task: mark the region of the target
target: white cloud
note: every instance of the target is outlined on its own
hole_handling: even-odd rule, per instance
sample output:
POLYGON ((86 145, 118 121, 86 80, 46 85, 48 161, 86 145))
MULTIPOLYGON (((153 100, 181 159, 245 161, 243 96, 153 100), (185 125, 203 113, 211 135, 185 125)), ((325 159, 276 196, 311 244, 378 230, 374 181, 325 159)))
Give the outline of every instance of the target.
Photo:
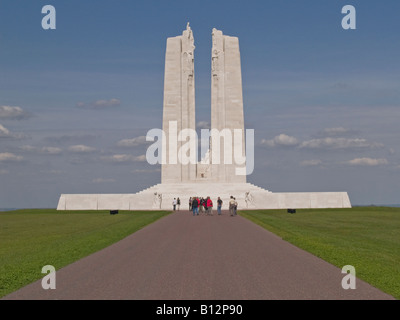
POLYGON ((62 149, 61 149, 57 147, 43 147, 41 148, 40 149, 40 153, 46 154, 57 155, 62 153, 62 149))
POLYGON ((319 149, 337 149, 360 148, 370 148, 383 147, 383 144, 377 143, 373 143, 369 142, 365 139, 354 138, 350 139, 346 138, 333 138, 327 137, 329 138, 318 139, 314 139, 302 142, 300 145, 300 148, 319 149))
POLYGON ((52 169, 48 169, 50 170, 42 170, 41 173, 48 174, 56 175, 63 174, 64 172, 64 171, 52 169))
POLYGON ((281 135, 277 136, 270 140, 266 140, 266 139, 261 140, 261 145, 270 146, 268 147, 283 146, 294 146, 298 145, 299 142, 298 141, 295 137, 289 136, 285 134, 279 134, 281 135))
POLYGON ((107 162, 116 163, 122 163, 137 162, 141 162, 146 161, 146 157, 145 155, 137 156, 122 154, 115 154, 117 155, 107 156, 101 157, 101 159, 107 162))
POLYGON ((26 119, 31 117, 31 114, 23 110, 21 107, 17 106, 0 106, 0 119, 15 120, 21 120, 26 119))
POLYGON ((348 129, 341 127, 338 127, 334 128, 327 128, 322 131, 321 135, 329 137, 339 136, 350 135, 354 134, 356 132, 353 130, 348 129))
POLYGON ((196 127, 199 129, 210 129, 211 127, 210 122, 206 121, 199 121, 198 123, 197 121, 196 127))
POLYGON ((92 182, 95 183, 110 183, 115 182, 115 179, 109 179, 99 178, 95 178, 97 179, 93 179, 92 182))
POLYGON ((350 165, 354 165, 371 166, 384 165, 388 164, 388 163, 387 159, 383 158, 373 159, 375 158, 369 158, 363 157, 365 158, 356 158, 352 160, 345 162, 350 165))
POLYGON ((79 108, 88 109, 94 109, 96 110, 105 109, 117 107, 121 105, 121 101, 118 99, 112 98, 114 99, 106 100, 98 100, 90 103, 78 102, 76 106, 79 108))
POLYGON ((33 152, 42 154, 57 155, 61 154, 62 153, 62 149, 57 147, 36 147, 28 145, 25 145, 20 147, 21 150, 29 152, 33 152))
POLYGON ((22 139, 27 137, 22 134, 14 133, 11 132, 6 128, 2 125, 0 123, 0 140, 1 138, 10 139, 22 139))
POLYGON ((121 147, 132 147, 142 145, 149 143, 150 143, 150 141, 146 141, 146 136, 140 136, 135 138, 129 139, 125 139, 118 141, 117 145, 121 147))
POLYGON ((95 139, 100 137, 99 135, 93 134, 71 134, 73 135, 68 135, 56 136, 46 137, 45 139, 47 142, 59 144, 64 143, 82 143, 82 141, 87 141, 95 139))
POLYGON ((322 164, 322 161, 320 160, 315 159, 311 160, 305 160, 301 162, 301 166, 317 166, 322 164))
POLYGON ((146 161, 146 155, 142 155, 134 157, 134 161, 138 161, 142 162, 146 161))
POLYGON ((137 169, 131 172, 134 173, 148 173, 161 172, 161 169, 159 168, 155 169, 137 169))
POLYGON ((96 149, 93 147, 88 146, 84 145, 75 145, 68 147, 68 151, 75 153, 90 153, 95 151, 96 149))
POLYGON ((0 153, 0 161, 5 162, 17 162, 22 160, 23 158, 22 156, 18 156, 12 153, 4 152, 6 153, 0 153))
POLYGON ((23 145, 25 146, 21 146, 20 149, 24 151, 31 152, 37 151, 37 148, 29 145, 23 145))
POLYGON ((9 137, 11 135, 10 131, 0 124, 0 137, 9 137))

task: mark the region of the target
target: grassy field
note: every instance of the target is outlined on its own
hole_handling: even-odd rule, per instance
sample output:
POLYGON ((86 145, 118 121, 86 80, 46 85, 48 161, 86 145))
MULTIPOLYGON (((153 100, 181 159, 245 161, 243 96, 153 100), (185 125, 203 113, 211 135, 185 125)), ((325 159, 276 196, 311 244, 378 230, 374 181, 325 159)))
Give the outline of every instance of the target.
POLYGON ((0 298, 44 276, 41 272, 42 267, 46 265, 53 265, 56 270, 105 247, 129 235, 169 213, 165 211, 144 212, 146 211, 128 212, 120 211, 115 215, 110 215, 109 211, 86 212, 82 211, 57 211, 53 209, 29 209, 6 212, 0 212, 0 298))
POLYGON ((357 277, 365 281, 400 300, 400 208, 378 207, 355 207, 348 209, 330 209, 296 210, 296 214, 290 214, 285 210, 266 210, 240 211, 240 215, 256 223, 281 237, 285 240, 341 268, 346 265, 351 265, 355 267, 357 277))
MULTIPOLYGON (((400 295, 400 208, 374 207, 356 207, 349 209, 327 209, 299 210, 294 214, 289 214, 284 210, 268 210, 240 211, 239 214, 280 236, 285 240, 341 268, 345 265, 353 265, 359 278, 388 293, 399 299, 400 295)), ((121 211, 116 215, 110 215, 108 211, 88 212, 58 211, 51 209, 31 209, 6 212, 0 212, 0 297, 45 276, 41 272, 42 267, 49 264, 58 269, 107 246, 119 240, 162 217, 170 212, 128 212, 121 211)))

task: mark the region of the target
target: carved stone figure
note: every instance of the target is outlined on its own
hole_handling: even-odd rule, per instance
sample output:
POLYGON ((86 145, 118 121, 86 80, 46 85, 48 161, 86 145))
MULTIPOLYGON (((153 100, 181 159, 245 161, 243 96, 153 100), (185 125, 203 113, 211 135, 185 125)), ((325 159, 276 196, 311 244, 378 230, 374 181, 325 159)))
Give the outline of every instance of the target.
POLYGON ((188 74, 189 77, 193 77, 194 73, 194 48, 195 50, 193 33, 190 27, 188 21, 186 29, 184 33, 183 46, 183 71, 188 74))
POLYGON ((247 209, 248 207, 253 205, 254 200, 253 195, 250 194, 250 191, 246 191, 248 192, 245 192, 245 199, 247 209))
POLYGON ((158 208, 161 209, 162 199, 162 194, 158 194, 158 208))
POLYGON ((157 209, 161 209, 162 198, 162 194, 156 192, 154 193, 153 204, 153 208, 157 209))
POLYGON ((222 51, 218 50, 216 38, 216 35, 217 29, 213 28, 212 35, 212 74, 213 76, 217 76, 217 72, 219 71, 219 66, 218 64, 219 60, 219 56, 221 52, 222 51))

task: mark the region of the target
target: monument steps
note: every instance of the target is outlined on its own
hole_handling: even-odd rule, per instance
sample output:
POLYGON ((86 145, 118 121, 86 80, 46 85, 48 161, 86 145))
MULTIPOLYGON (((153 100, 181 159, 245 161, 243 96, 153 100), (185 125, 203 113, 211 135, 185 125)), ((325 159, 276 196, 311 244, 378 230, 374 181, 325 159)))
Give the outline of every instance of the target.
POLYGON ((235 197, 238 204, 238 209, 286 209, 319 208, 351 208, 351 204, 348 196, 346 192, 310 192, 274 193, 248 183, 231 184, 227 183, 213 184, 206 185, 202 183, 197 184, 189 183, 184 183, 180 184, 158 184, 134 194, 62 194, 60 197, 57 210, 172 210, 172 200, 179 197, 181 201, 181 209, 188 209, 188 204, 190 197, 205 197, 210 196, 215 204, 218 196, 224 201, 223 209, 227 211, 229 201, 231 196, 235 197))
POLYGON ((263 191, 271 192, 271 191, 264 189, 263 188, 258 186, 251 183, 247 183, 250 185, 256 188, 258 189, 256 190, 263 191))
POLYGON ((139 195, 147 192, 153 190, 151 189, 158 188, 156 187, 160 185, 161 184, 158 184, 154 185, 150 187, 147 188, 135 193, 137 195, 139 195))

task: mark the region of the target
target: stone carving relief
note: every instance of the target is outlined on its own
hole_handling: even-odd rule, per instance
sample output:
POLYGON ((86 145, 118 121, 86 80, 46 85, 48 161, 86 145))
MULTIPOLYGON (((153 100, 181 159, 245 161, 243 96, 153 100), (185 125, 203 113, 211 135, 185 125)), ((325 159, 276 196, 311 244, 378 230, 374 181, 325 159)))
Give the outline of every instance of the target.
POLYGON ((219 63, 219 58, 221 51, 217 48, 216 33, 217 29, 213 28, 212 33, 212 74, 213 76, 217 76, 220 68, 219 63))
POLYGON ((162 194, 160 193, 155 192, 154 194, 153 203, 153 208, 157 209, 161 209, 162 198, 162 194))
POLYGON ((245 192, 245 196, 246 208, 249 208, 250 206, 254 206, 254 198, 252 194, 250 194, 250 191, 246 191, 248 192, 245 192))
POLYGON ((193 77, 194 73, 194 50, 195 48, 194 43, 194 39, 193 34, 188 21, 186 29, 184 33, 185 38, 183 39, 184 43, 183 48, 184 52, 183 53, 183 59, 182 63, 183 67, 183 71, 187 74, 188 74, 188 77, 193 77))

